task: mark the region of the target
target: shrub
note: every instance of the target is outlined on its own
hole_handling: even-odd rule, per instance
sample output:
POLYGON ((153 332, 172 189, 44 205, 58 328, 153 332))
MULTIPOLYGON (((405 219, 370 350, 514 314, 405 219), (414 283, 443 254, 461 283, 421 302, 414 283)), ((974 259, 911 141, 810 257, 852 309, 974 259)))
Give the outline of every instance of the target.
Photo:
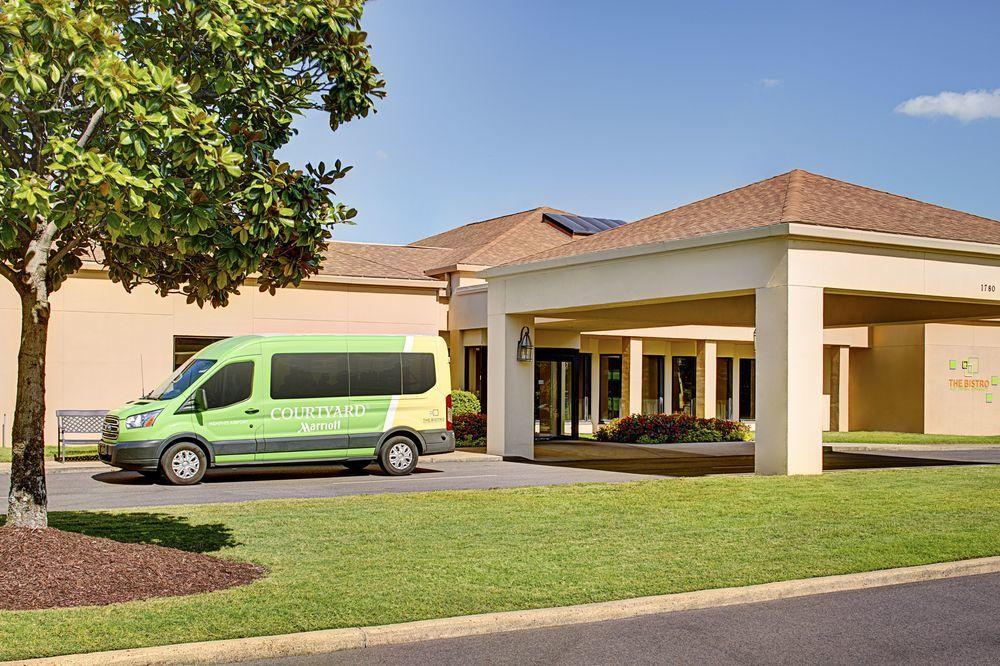
POLYGON ((596 440, 644 444, 702 442, 747 441, 752 437, 748 426, 740 422, 717 419, 706 419, 693 417, 686 414, 646 414, 626 416, 601 426, 595 434, 596 440))
POLYGON ((481 446, 485 445, 487 429, 487 418, 486 414, 476 413, 467 413, 453 416, 453 423, 457 446, 481 446))
POLYGON ((453 390, 451 393, 452 400, 453 414, 456 417, 463 414, 477 414, 481 412, 481 404, 477 396, 472 392, 460 390, 453 390))

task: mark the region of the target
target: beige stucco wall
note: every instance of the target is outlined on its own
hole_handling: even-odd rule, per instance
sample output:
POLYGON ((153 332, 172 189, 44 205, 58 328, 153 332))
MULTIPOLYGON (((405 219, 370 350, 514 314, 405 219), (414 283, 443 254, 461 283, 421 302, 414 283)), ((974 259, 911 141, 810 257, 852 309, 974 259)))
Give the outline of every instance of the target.
POLYGON ((852 349, 850 357, 849 404, 850 430, 884 430, 908 432, 922 432, 924 428, 924 403, 923 398, 924 376, 924 325, 899 325, 871 327, 869 349, 852 349))
POLYGON ((449 303, 448 326, 451 330, 486 329, 487 292, 485 286, 474 286, 453 292, 449 303))
MULTIPOLYGON (((224 308, 216 309, 187 305, 181 296, 158 297, 149 287, 142 287, 129 294, 98 271, 86 271, 68 281, 52 298, 53 310, 48 350, 46 442, 56 443, 55 409, 102 409, 114 407, 154 387, 173 370, 173 336, 230 336, 253 333, 398 333, 435 335, 447 328, 447 305, 439 301, 437 288, 386 287, 328 282, 305 283, 297 289, 282 289, 273 297, 249 285, 224 308)), ((20 307, 16 293, 8 283, 0 281, 0 420, 7 414, 7 441, 15 402, 16 357, 20 330, 20 307)))
POLYGON ((926 326, 925 339, 924 372, 926 379, 924 389, 924 426, 927 433, 951 434, 1000 435, 1000 327, 933 324, 926 326), (963 360, 968 362, 968 368, 963 369, 963 360), (956 365, 952 370, 951 361, 956 365))

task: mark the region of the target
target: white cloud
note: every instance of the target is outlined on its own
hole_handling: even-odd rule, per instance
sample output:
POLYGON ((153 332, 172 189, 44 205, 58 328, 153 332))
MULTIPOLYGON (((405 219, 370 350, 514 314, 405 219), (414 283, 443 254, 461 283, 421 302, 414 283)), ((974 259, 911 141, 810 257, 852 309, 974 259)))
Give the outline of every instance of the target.
POLYGON ((782 84, 782 80, 775 78, 761 78, 758 82, 761 87, 768 88, 772 88, 778 86, 782 84))
POLYGON ((911 116, 924 116, 928 117, 949 116, 965 122, 986 118, 1000 118, 1000 89, 990 90, 976 90, 960 93, 946 91, 935 95, 920 96, 904 101, 895 108, 896 112, 911 116))
POLYGON ((378 160, 383 161, 388 159, 389 157, 388 153, 381 149, 377 149, 375 152, 375 156, 378 160))

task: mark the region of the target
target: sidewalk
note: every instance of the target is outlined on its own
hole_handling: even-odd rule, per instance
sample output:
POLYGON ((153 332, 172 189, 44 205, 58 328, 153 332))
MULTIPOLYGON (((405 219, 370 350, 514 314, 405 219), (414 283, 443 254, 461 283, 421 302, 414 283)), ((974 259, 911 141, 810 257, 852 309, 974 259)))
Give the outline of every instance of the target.
POLYGON ((851 452, 880 452, 919 451, 925 452, 942 451, 953 451, 1000 450, 1000 444, 969 442, 971 443, 953 443, 919 444, 903 443, 899 444, 879 443, 824 443, 824 446, 836 451, 851 452))

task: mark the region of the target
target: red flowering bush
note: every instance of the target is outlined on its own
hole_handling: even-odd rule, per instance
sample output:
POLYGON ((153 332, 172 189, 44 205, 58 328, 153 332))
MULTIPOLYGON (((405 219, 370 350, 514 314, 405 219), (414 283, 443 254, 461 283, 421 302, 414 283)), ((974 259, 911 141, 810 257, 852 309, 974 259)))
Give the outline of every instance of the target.
POLYGON ((457 446, 481 446, 485 445, 486 434, 487 430, 487 415, 480 413, 464 413, 453 416, 453 424, 457 446))
POLYGON ((675 414, 640 414, 623 417, 601 426, 595 434, 596 440, 646 444, 659 443, 746 441, 752 437, 748 427, 740 422, 717 419, 696 418, 683 413, 675 414))

